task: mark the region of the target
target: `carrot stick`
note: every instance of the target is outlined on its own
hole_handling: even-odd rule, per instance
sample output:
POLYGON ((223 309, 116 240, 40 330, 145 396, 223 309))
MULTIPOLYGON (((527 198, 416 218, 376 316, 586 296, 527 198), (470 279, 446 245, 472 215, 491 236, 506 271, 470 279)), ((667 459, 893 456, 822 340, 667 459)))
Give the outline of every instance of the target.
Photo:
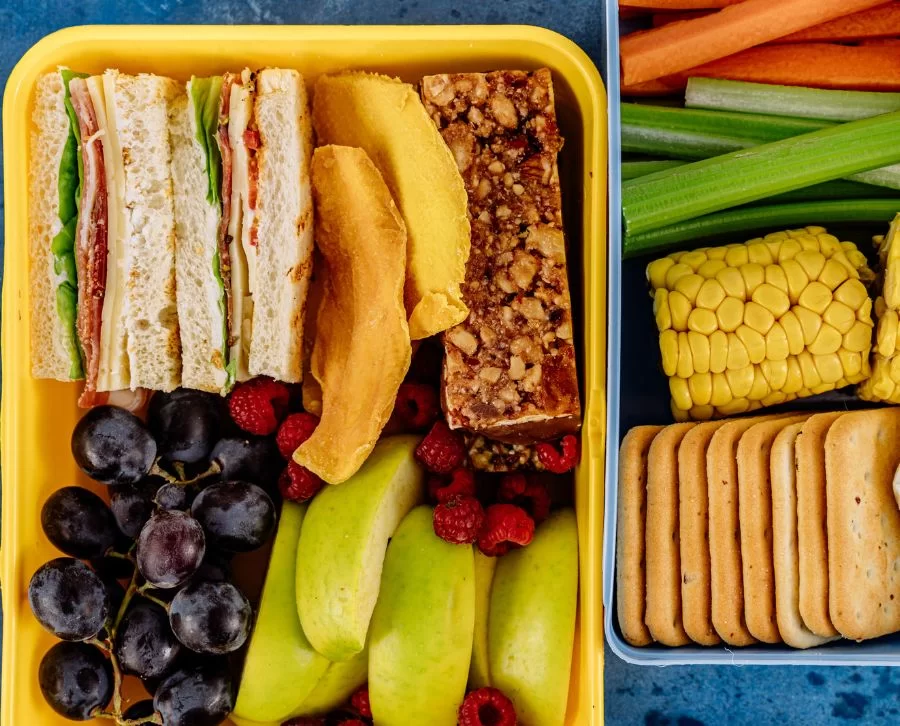
POLYGON ((744 2, 723 9, 715 14, 654 29, 643 35, 623 38, 620 47, 624 85, 631 85, 674 74, 716 60, 794 32, 855 12, 885 3, 887 0, 744 0, 744 2))
POLYGON ((619 7, 643 8, 650 10, 684 10, 707 9, 716 9, 738 4, 745 0, 619 0, 619 7))
POLYGON ((850 46, 808 43, 803 44, 770 45, 751 49, 671 76, 632 86, 623 86, 621 95, 669 95, 683 90, 689 77, 694 76, 794 86, 804 86, 818 88, 875 91, 900 91, 900 54, 895 46, 850 46))
POLYGON ((891 37, 900 35, 900 2, 893 2, 839 18, 780 38, 778 43, 797 42, 813 42, 852 41, 873 38, 891 37))
POLYGON ((707 10, 690 10, 685 11, 658 13, 652 14, 652 27, 662 27, 666 25, 684 20, 689 20, 708 15, 715 11, 707 10))

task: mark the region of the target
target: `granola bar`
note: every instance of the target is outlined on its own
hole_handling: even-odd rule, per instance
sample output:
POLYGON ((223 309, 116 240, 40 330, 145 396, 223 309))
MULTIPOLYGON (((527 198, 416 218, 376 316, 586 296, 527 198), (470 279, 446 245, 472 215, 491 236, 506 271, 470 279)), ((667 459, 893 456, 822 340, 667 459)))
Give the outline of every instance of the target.
POLYGON ((470 463, 475 470, 494 473, 504 473, 520 471, 543 471, 545 468, 538 457, 536 447, 529 444, 513 444, 496 441, 477 434, 465 433, 464 439, 470 463))
POLYGON ((445 355, 442 386, 443 404, 449 425, 510 443, 530 443, 574 432, 580 426, 580 409, 559 182, 556 159, 563 142, 556 123, 551 74, 546 68, 530 73, 515 71, 434 75, 422 79, 422 100, 456 159, 468 193, 471 228, 471 249, 462 296, 471 313, 465 321, 444 333, 445 355))

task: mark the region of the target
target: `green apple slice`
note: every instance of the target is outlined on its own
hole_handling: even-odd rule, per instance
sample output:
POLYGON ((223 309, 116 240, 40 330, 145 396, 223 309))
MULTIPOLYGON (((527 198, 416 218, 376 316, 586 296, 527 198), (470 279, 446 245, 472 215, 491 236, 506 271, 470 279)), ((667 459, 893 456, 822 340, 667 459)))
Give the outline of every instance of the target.
POLYGON ((459 707, 464 697, 471 656, 474 621, 474 560, 471 546, 449 544, 433 533, 432 508, 424 506, 412 510, 399 526, 387 550, 379 597, 372 620, 369 662, 369 692, 374 721, 381 726, 407 726, 412 723, 433 726, 455 726, 459 707))
POLYGON ((317 684, 312 692, 292 716, 313 716, 325 714, 346 703, 354 692, 366 683, 368 670, 368 649, 365 649, 349 660, 331 664, 317 684))
POLYGON ((497 557, 488 557, 475 548, 474 555, 475 608, 473 648, 469 677, 469 687, 475 689, 490 686, 490 674, 488 652, 488 626, 490 601, 492 584, 497 561, 497 557))
POLYGON ((369 625, 378 595, 383 563, 388 542, 401 520, 423 497, 423 471, 412 456, 419 439, 413 436, 399 436, 382 439, 359 471, 344 483, 324 488, 310 504, 301 534, 297 555, 297 609, 304 632, 314 648, 329 660, 338 662, 350 659, 365 647, 369 625))
POLYGON ((567 509, 555 513, 538 527, 531 544, 499 558, 492 587, 489 621, 489 656, 492 685, 502 691, 513 701, 520 723, 544 726, 561 726, 565 719, 576 620, 578 580, 578 544, 575 514, 567 509))
POLYGON ((307 506, 284 502, 262 594, 259 610, 248 650, 234 712, 238 717, 259 722, 279 722, 293 713, 314 689, 330 663, 315 651, 305 636, 296 613, 295 597, 296 567, 298 543, 307 506))

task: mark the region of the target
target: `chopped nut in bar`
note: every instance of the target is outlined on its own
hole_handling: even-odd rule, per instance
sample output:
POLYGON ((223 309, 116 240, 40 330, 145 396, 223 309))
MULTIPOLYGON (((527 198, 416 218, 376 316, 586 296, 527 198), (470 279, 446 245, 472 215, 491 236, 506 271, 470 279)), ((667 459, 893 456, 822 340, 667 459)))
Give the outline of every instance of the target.
POLYGON ((530 73, 518 71, 434 75, 423 79, 421 89, 425 106, 454 155, 467 189, 471 230, 471 249, 462 296, 470 311, 467 319, 444 334, 446 354, 443 376, 443 403, 450 427, 465 429, 506 443, 523 444, 554 438, 576 431, 580 424, 580 409, 559 182, 556 158, 562 144, 556 121, 551 74, 546 68, 530 73))
POLYGON ((542 471, 546 469, 538 458, 536 446, 528 444, 509 444, 489 439, 477 434, 466 433, 464 439, 470 463, 475 470, 494 473, 504 473, 520 471, 542 471))

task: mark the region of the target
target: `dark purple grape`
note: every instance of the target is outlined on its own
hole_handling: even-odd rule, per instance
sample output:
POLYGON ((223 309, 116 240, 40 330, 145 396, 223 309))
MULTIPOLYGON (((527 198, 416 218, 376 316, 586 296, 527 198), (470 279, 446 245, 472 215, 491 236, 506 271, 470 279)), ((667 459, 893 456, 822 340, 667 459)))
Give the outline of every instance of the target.
POLYGON ((148 425, 158 443, 160 456, 167 461, 191 464, 207 459, 213 446, 220 435, 220 423, 224 416, 224 408, 219 396, 205 392, 186 389, 178 389, 170 393, 158 393, 152 398, 148 413, 148 425))
POLYGON ((198 653, 211 654, 225 654, 236 650, 242 646, 249 634, 251 625, 251 606, 244 596, 232 583, 203 581, 190 583, 180 591, 172 601, 169 611, 169 621, 176 636, 185 646, 198 653))
POLYGON ((61 642, 54 645, 42 658, 39 668, 39 686, 46 701, 59 715, 72 720, 86 720, 93 717, 94 712, 105 707, 110 701, 113 691, 113 676, 110 662, 97 647, 84 643, 61 642))
POLYGON ((218 662, 212 662, 178 670, 163 681, 156 691, 154 698, 155 709, 161 714, 164 726, 214 726, 222 722, 234 708, 234 688, 231 676, 225 664, 218 662))
POLYGON ((224 581, 230 579, 231 575, 231 563, 230 558, 227 554, 208 548, 200 567, 193 577, 191 581, 224 581))
POLYGON ((108 576, 100 575, 102 581, 106 587, 109 603, 109 618, 114 619, 117 614, 125 596, 125 589, 120 582, 116 579, 108 576))
POLYGON ((159 488, 165 484, 165 480, 155 476, 149 476, 136 483, 110 487, 110 506, 119 529, 124 535, 135 540, 139 535, 141 530, 155 510, 154 498, 159 488))
POLYGON ((41 523, 44 532, 53 545, 66 554, 78 558, 87 559, 102 556, 115 544, 118 532, 113 516, 105 502, 94 493, 82 487, 68 486, 54 492, 46 501, 41 512, 41 523))
POLYGON ((123 712, 123 720, 137 720, 147 718, 153 716, 155 712, 153 701, 152 699, 146 699, 133 704, 123 712))
POLYGON ((104 582, 108 580, 130 580, 134 571, 134 564, 132 560, 120 557, 115 557, 109 556, 91 560, 91 565, 104 582))
POLYGON ((184 511, 189 509, 195 495, 195 489, 192 485, 183 486, 170 483, 163 486, 157 491, 155 499, 157 505, 161 508, 167 510, 175 510, 184 511))
POLYGON ((232 437, 222 439, 217 442, 210 455, 210 460, 221 467, 220 477, 221 481, 238 480, 249 481, 268 490, 275 482, 284 464, 272 437, 232 437))
POLYGON ((256 549, 266 542, 275 529, 275 507, 270 497, 258 486, 244 481, 231 481, 214 484, 204 489, 193 502, 191 513, 202 525, 210 545, 231 552, 246 552, 256 549))
POLYGON ((30 607, 41 625, 62 640, 76 641, 90 639, 100 632, 109 613, 109 597, 106 587, 98 575, 89 567, 80 561, 72 558, 64 557, 52 560, 38 569, 31 579, 28 590, 30 607))
POLYGON ((187 581, 198 569, 205 553, 205 539, 203 530, 199 522, 186 513, 163 510, 155 514, 142 529, 137 544, 137 561, 138 567, 145 580, 153 587, 166 589, 176 587, 187 581))
POLYGON ((150 433, 139 418, 123 409, 107 405, 93 408, 85 414, 75 427, 71 442, 72 453, 78 466, 91 478, 104 484, 124 484, 138 482, 148 474, 157 455, 157 445, 150 433))
POLYGON ((144 600, 138 600, 126 613, 116 632, 115 651, 124 672, 136 675, 142 679, 159 678, 171 671, 182 649, 180 644, 172 632, 166 612, 157 604, 144 600))

